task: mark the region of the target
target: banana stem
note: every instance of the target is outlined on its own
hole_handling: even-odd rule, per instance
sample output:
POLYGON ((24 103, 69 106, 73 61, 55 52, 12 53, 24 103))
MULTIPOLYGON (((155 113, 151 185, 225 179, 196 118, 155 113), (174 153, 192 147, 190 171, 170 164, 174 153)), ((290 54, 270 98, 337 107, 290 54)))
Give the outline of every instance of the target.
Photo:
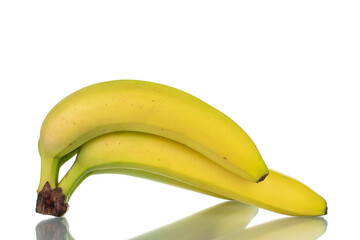
POLYGON ((46 183, 50 183, 49 184, 52 190, 53 189, 57 186, 59 169, 60 167, 59 160, 55 158, 43 157, 41 159, 41 173, 39 186, 37 191, 38 193, 42 190, 46 183))
POLYGON ((65 196, 65 202, 68 202, 72 194, 85 178, 89 175, 87 171, 83 171, 83 170, 76 160, 75 162, 63 178, 59 183, 58 186, 62 191, 62 192, 65 196))
POLYGON ((41 173, 40 182, 38 190, 38 195, 36 205, 36 212, 41 214, 57 216, 62 216, 66 211, 68 207, 68 203, 64 202, 65 197, 60 188, 57 187, 59 169, 61 165, 61 161, 59 159, 55 158, 44 157, 42 154, 41 163, 41 173))

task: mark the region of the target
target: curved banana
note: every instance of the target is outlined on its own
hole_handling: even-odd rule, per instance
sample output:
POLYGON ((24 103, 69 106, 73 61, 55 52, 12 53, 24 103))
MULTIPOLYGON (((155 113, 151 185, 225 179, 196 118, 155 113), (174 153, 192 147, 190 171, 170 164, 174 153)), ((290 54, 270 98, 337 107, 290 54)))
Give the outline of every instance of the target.
POLYGON ((133 80, 116 80, 92 85, 79 90, 68 96, 61 101, 49 112, 44 121, 41 128, 39 143, 39 150, 41 158, 41 176, 38 193, 47 181, 52 188, 56 187, 60 159, 75 153, 76 149, 88 141, 103 134, 119 131, 132 131, 149 133, 168 138, 186 145, 201 153, 212 160, 231 171, 253 182, 261 181, 267 176, 268 170, 261 156, 252 140, 235 122, 221 112, 195 97, 177 89, 163 85, 149 82, 133 80))
MULTIPOLYGON (((222 196, 272 211, 289 215, 301 215, 314 216, 326 214, 327 209, 325 200, 311 189, 298 181, 271 170, 266 180, 260 183, 253 183, 223 168, 192 149, 172 140, 154 135, 134 132, 117 132, 98 137, 86 143, 80 149, 76 161, 58 185, 57 192, 63 192, 65 199, 69 200, 69 194, 83 177, 93 171, 109 169, 136 169, 170 177, 188 184, 222 196)), ((61 215, 66 211, 66 205, 56 214, 61 215)))

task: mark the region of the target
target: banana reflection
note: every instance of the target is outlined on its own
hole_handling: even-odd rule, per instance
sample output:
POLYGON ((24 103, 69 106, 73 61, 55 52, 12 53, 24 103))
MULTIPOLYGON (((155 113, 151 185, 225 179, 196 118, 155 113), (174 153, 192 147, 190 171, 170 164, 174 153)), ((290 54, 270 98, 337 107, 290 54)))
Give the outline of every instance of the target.
POLYGON ((226 235, 215 240, 233 240, 238 239, 255 240, 289 240, 287 239, 296 240, 311 240, 318 239, 321 235, 325 233, 327 226, 327 222, 321 217, 287 217, 282 219, 273 221, 255 226, 244 230, 240 230, 226 235))
POLYGON ((37 240, 74 240, 69 231, 69 226, 67 221, 65 217, 61 217, 59 218, 51 218, 40 222, 36 227, 36 236, 37 240))
POLYGON ((182 219, 170 224, 133 238, 131 240, 167 239, 178 240, 176 239, 189 240, 214 239, 230 232, 241 229, 244 229, 256 215, 258 210, 257 208, 249 205, 234 201, 227 201, 204 210, 182 219))
MULTIPOLYGON (((257 213, 258 209, 252 206, 234 201, 226 201, 185 218, 155 230, 134 238, 138 240, 143 239, 154 239, 158 240, 165 239, 170 239, 174 240, 179 239, 192 239, 196 240, 207 239, 213 239, 234 231, 240 229, 244 229, 250 222, 257 213)), ((69 227, 65 217, 53 218, 41 222, 37 225, 36 230, 37 240, 55 240, 74 239, 69 232, 69 227)))
MULTIPOLYGON (((259 240, 274 239, 278 240, 287 239, 298 240, 296 239, 307 240, 314 240, 321 236, 326 230, 326 221, 321 217, 288 217, 278 220, 272 221, 249 228, 246 227, 257 213, 257 208, 241 203, 234 201, 226 201, 182 219, 175 222, 143 234, 131 239, 134 240, 157 240, 170 239, 175 240, 179 239, 186 240, 209 240, 213 239, 220 240, 233 240, 237 239, 252 240, 256 239, 259 240)), ((41 222, 37 225, 36 230, 37 240, 74 240, 69 231, 69 227, 66 218, 61 218, 53 218, 41 222)))

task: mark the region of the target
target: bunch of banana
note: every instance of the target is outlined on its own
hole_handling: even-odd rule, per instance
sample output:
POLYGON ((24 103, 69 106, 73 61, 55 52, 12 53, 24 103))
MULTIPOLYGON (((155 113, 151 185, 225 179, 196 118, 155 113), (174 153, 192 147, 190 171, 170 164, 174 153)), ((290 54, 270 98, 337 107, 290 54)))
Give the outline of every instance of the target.
POLYGON ((166 86, 154 83, 134 80, 119 80, 95 84, 84 88, 66 97, 55 106, 46 117, 41 128, 39 143, 39 150, 41 158, 41 174, 36 211, 40 213, 61 216, 66 212, 71 195, 83 180, 90 175, 102 173, 122 173, 165 183, 206 194, 227 199, 232 199, 283 214, 315 216, 326 214, 326 202, 322 197, 300 182, 272 170, 268 170, 259 152, 250 137, 233 121, 221 112, 195 97, 182 91, 166 86), (77 153, 75 162, 60 182, 58 180, 59 167, 77 153))

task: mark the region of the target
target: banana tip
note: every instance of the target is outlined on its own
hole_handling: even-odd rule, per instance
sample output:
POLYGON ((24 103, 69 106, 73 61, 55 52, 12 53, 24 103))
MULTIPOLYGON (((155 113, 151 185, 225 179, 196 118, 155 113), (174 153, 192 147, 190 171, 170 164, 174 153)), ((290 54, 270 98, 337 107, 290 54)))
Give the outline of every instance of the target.
POLYGON ((66 196, 62 193, 62 189, 57 187, 53 191, 51 188, 49 182, 46 182, 46 183, 43 188, 38 194, 38 196, 36 204, 36 212, 42 214, 46 215, 50 215, 59 217, 63 215, 66 211, 68 207, 68 204, 64 201, 66 196))
POLYGON ((268 174, 265 174, 261 177, 260 178, 257 182, 258 183, 264 180, 265 180, 265 179, 268 175, 270 173, 266 173, 268 174))

